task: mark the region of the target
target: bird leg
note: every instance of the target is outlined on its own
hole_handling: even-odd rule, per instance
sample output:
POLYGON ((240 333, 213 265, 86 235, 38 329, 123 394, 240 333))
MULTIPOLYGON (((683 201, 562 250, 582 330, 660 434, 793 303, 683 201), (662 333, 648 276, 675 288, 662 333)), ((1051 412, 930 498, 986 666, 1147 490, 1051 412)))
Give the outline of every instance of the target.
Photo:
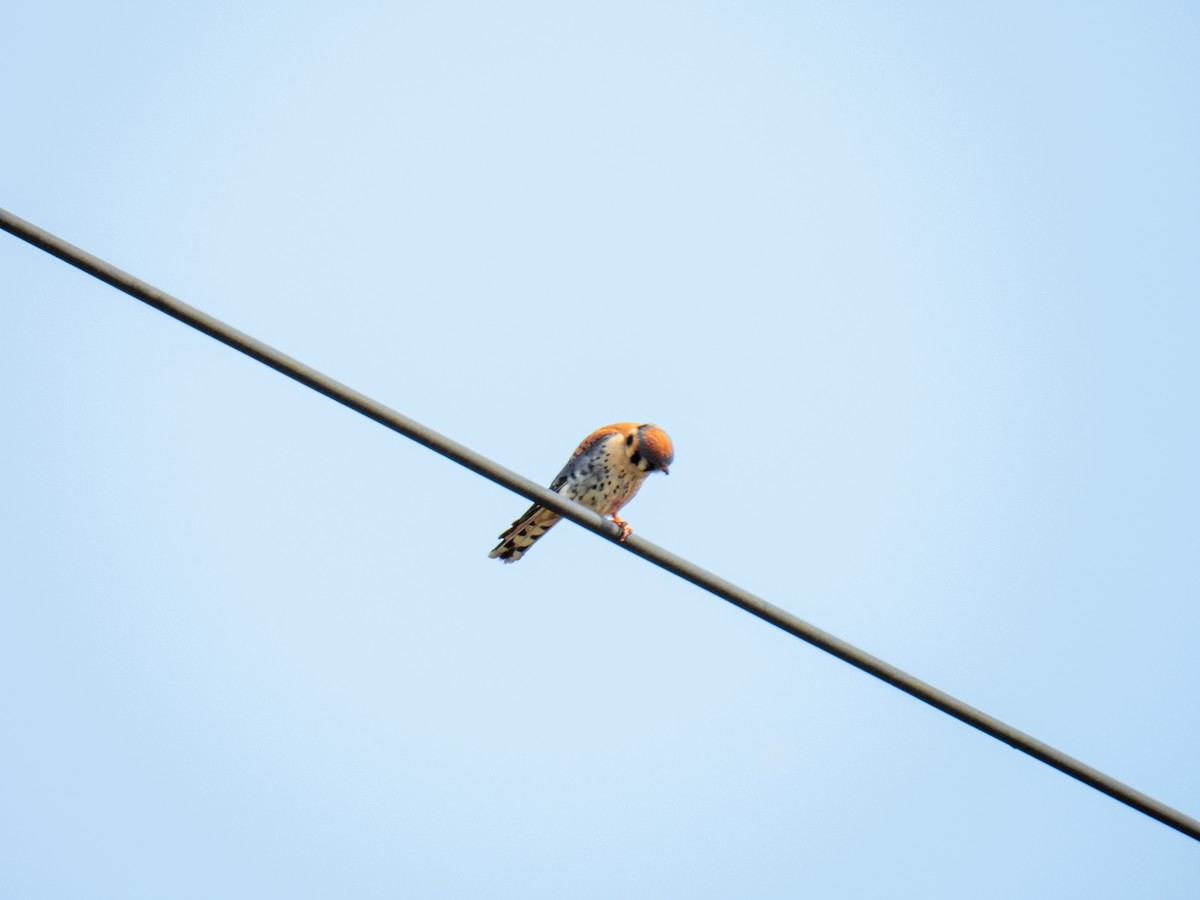
POLYGON ((632 532, 632 529, 626 521, 613 514, 611 517, 612 522, 620 527, 622 532, 618 542, 623 542, 629 537, 632 532))

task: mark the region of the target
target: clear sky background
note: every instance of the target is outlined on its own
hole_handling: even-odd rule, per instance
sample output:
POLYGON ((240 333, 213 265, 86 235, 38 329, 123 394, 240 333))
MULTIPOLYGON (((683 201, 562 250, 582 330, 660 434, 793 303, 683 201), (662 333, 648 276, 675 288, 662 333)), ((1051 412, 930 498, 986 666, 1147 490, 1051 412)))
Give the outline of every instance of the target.
MULTIPOLYGON (((547 484, 582 436, 614 420, 656 421, 675 439, 677 462, 626 510, 635 531, 1188 813, 1200 816, 1200 420, 1200 13, 1194 3, 702 3, 86 4, 9 4, 0 31, 2 205, 508 466, 547 484)), ((8 236, 0 235, 3 515, 0 520, 0 895, 9 898, 792 898, 1196 898, 1200 845, 565 523, 513 567, 485 557, 526 502, 8 236)))

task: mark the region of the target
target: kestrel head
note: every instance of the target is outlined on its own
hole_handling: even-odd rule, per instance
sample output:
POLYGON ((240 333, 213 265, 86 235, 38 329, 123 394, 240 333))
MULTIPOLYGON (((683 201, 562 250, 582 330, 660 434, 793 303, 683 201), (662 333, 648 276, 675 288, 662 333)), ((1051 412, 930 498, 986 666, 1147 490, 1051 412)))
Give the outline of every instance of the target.
POLYGON ((673 448, 670 438, 661 428, 652 424, 641 424, 627 434, 625 440, 626 450, 630 460, 639 470, 647 472, 658 471, 668 475, 668 469, 673 460, 673 448))

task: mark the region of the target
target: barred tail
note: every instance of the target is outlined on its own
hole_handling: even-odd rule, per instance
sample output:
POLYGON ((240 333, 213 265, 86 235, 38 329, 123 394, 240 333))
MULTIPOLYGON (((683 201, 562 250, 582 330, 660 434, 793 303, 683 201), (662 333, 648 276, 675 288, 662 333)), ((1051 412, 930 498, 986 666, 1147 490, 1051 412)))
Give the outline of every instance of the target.
POLYGON ((490 552, 489 557, 501 559, 505 563, 512 563, 520 559, 529 548, 553 526, 560 520, 560 516, 549 510, 535 504, 508 529, 500 537, 500 543, 490 552))

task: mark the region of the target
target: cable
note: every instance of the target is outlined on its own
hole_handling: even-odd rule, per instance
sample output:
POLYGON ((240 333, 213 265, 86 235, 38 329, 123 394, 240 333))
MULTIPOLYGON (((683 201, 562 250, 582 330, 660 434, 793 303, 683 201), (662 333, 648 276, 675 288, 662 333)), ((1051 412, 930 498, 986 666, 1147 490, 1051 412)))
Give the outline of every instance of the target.
MULTIPOLYGON (((506 468, 370 398, 8 212, 0 208, 0 228, 330 398, 617 544, 622 530, 598 514, 506 468)), ((932 706, 1200 842, 1200 822, 862 650, 635 534, 619 546, 932 706)))

